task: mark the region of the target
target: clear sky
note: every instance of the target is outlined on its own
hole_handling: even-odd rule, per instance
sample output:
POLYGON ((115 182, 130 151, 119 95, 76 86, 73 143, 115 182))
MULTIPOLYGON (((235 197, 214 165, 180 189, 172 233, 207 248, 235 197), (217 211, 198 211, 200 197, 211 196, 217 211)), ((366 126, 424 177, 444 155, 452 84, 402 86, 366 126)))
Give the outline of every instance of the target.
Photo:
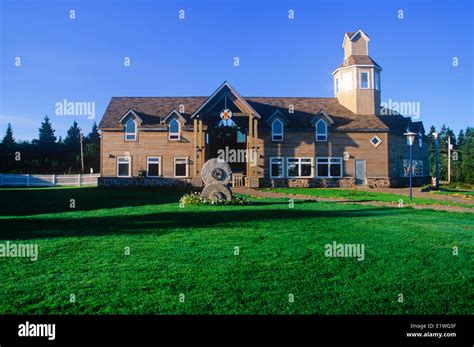
POLYGON ((209 96, 225 79, 244 96, 333 96, 332 72, 343 60, 343 51, 341 47, 344 32, 361 28, 370 36, 369 55, 382 66, 382 101, 419 102, 422 120, 427 130, 432 123, 438 127, 445 123, 457 131, 473 124, 474 113, 473 100, 473 2, 469 0, 449 1, 316 1, 198 0, 160 1, 126 0, 36 1, 0 0, 0 134, 2 138, 8 121, 12 123, 16 139, 33 139, 42 119, 47 114, 51 119, 57 135, 63 136, 75 118, 87 133, 94 121, 85 116, 55 115, 55 104, 63 100, 95 103, 96 121, 99 122, 111 96, 209 96), (178 19, 180 9, 185 10, 185 20, 178 19), (234 67, 234 57, 240 57, 240 67, 234 67), (294 10, 294 20, 288 19, 288 10, 294 10), (130 66, 124 66, 124 57, 130 57, 130 66), (458 58, 459 66, 453 66, 453 56, 458 58), (70 19, 70 9, 75 10, 75 19, 70 19), (16 66, 16 57, 21 57, 21 66, 16 66), (399 19, 399 10, 403 10, 403 19, 399 19))

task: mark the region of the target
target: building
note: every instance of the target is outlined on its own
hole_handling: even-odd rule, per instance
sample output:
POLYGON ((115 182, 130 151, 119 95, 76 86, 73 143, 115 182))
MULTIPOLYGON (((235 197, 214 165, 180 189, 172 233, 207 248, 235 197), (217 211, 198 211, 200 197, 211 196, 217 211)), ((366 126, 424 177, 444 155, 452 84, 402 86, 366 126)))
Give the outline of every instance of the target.
POLYGON ((231 165, 233 172, 233 185, 238 186, 295 186, 302 187, 367 185, 385 187, 407 185, 409 172, 409 150, 405 133, 409 131, 418 134, 413 149, 413 173, 415 186, 429 182, 429 152, 423 125, 381 106, 381 67, 368 55, 369 37, 361 30, 344 34, 343 44, 344 58, 342 63, 333 73, 335 97, 243 97, 226 81, 207 97, 113 97, 110 102, 100 123, 101 139, 101 185, 150 185, 169 186, 187 184, 202 186, 200 171, 205 161, 219 156, 231 165))

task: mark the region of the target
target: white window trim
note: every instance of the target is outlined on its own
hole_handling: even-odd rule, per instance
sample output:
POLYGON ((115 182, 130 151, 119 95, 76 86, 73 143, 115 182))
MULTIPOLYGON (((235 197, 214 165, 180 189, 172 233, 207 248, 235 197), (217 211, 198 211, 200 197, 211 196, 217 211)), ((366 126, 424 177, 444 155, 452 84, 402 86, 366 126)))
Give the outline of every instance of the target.
POLYGON ((343 161, 341 157, 316 157, 316 177, 319 178, 342 178, 343 176, 343 161), (331 170, 330 169, 331 163, 330 161, 333 160, 338 160, 340 164, 341 169, 340 171, 340 175, 338 176, 331 176, 330 174, 331 170), (328 165, 328 176, 319 176, 318 173, 318 166, 320 165, 328 165), (318 159, 326 159, 329 161, 326 163, 318 163, 318 159))
POLYGON ((181 124, 179 120, 175 118, 171 119, 168 125, 168 140, 171 141, 180 141, 181 139, 181 124), (172 133, 170 130, 170 123, 174 121, 176 121, 178 125, 178 132, 176 133, 172 133), (177 136, 177 138, 170 138, 173 136, 177 136))
POLYGON ((314 176, 314 161, 312 157, 287 157, 286 160, 286 169, 285 174, 286 172, 286 177, 290 179, 297 178, 313 178, 314 176), (303 159, 309 159, 310 161, 311 168, 311 172, 310 176, 301 176, 301 166, 302 162, 300 161, 303 159), (298 161, 298 176, 291 176, 288 174, 289 162, 292 159, 297 159, 298 161))
POLYGON ((272 122, 271 127, 272 137, 272 141, 276 142, 280 142, 284 141, 284 123, 279 119, 277 118, 272 122), (279 133, 274 133, 273 128, 273 126, 275 122, 277 122, 281 123, 282 127, 282 130, 281 134, 279 133), (275 139, 275 135, 280 135, 281 135, 281 139, 275 139))
POLYGON ((116 161, 116 169, 117 177, 131 177, 132 165, 132 158, 129 156, 117 156, 116 161), (119 163, 120 159, 124 159, 122 158, 127 158, 128 160, 128 175, 124 176, 119 175, 119 163))
POLYGON ((370 89, 370 78, 369 80, 370 75, 369 71, 359 71, 359 89, 370 89), (362 84, 362 74, 367 74, 367 87, 363 87, 362 84))
POLYGON ((375 135, 371 137, 369 141, 375 148, 379 147, 383 141, 378 135, 375 135), (373 138, 375 138, 379 140, 380 141, 376 144, 373 144, 372 141, 373 138))
POLYGON ((129 118, 134 122, 135 126, 135 131, 133 134, 134 136, 134 138, 132 139, 127 139, 127 135, 131 135, 132 133, 127 133, 126 123, 129 121, 125 122, 124 127, 124 140, 128 142, 130 142, 137 141, 138 125, 134 118, 133 117, 129 118))
POLYGON ((269 166, 269 174, 270 178, 284 178, 285 176, 285 158, 283 157, 270 157, 269 166), (277 176, 273 176, 272 173, 272 166, 273 160, 281 160, 281 164, 282 168, 281 175, 277 176))
POLYGON ((328 136, 328 125, 324 120, 320 119, 315 124, 315 138, 317 142, 327 142, 328 136), (317 130, 319 122, 323 122, 325 126, 325 133, 323 134, 318 134, 318 130, 317 130), (323 140, 318 139, 318 135, 324 135, 325 137, 325 139, 323 140))
MULTIPOLYGON (((147 177, 161 177, 162 175, 162 157, 160 156, 149 156, 151 157, 147 157, 146 176, 147 177), (158 159, 159 170, 158 175, 159 176, 155 176, 149 175, 149 166, 150 162, 149 159, 158 159)), ((151 164, 156 164, 156 162, 151 162, 151 164)))
POLYGON ((188 178, 189 176, 189 157, 174 157, 173 166, 173 176, 177 178, 188 178), (186 175, 184 176, 176 176, 176 161, 179 160, 185 160, 186 168, 186 175))

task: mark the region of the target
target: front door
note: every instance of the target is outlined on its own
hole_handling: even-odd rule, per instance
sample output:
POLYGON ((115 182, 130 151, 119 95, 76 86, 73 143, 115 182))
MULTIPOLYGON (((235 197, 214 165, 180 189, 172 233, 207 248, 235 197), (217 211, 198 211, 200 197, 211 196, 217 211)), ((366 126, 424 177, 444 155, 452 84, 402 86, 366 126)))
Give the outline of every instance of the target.
POLYGON ((355 174, 356 184, 360 185, 365 184, 366 184, 366 161, 364 160, 355 160, 355 174))

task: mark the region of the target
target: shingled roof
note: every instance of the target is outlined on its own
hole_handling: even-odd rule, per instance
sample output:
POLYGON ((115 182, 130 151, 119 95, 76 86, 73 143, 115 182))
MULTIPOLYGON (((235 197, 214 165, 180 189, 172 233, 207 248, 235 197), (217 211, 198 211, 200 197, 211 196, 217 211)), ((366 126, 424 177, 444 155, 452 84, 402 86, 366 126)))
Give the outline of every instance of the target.
POLYGON ((341 68, 356 65, 366 65, 373 66, 371 65, 378 67, 379 69, 383 69, 369 56, 365 55, 350 55, 350 56, 346 58, 343 62, 337 69, 341 68))
MULTIPOLYGON (((337 131, 392 131, 398 133, 404 133, 408 124, 410 124, 410 118, 399 115, 383 116, 355 114, 341 105, 336 98, 290 97, 243 97, 263 118, 259 122, 259 128, 269 128, 266 120, 278 110, 289 120, 288 128, 298 130, 311 128, 311 122, 316 114, 322 109, 334 122, 330 130, 337 131), (290 105, 294 106, 294 112, 290 113, 290 105)), ((128 110, 133 109, 143 121, 140 128, 145 129, 166 129, 166 125, 163 121, 172 109, 179 110, 183 104, 185 112, 180 114, 187 120, 187 128, 192 129, 191 115, 206 101, 208 97, 113 97, 110 102, 99 125, 100 130, 111 129, 119 130, 123 129, 119 121, 128 110)))

